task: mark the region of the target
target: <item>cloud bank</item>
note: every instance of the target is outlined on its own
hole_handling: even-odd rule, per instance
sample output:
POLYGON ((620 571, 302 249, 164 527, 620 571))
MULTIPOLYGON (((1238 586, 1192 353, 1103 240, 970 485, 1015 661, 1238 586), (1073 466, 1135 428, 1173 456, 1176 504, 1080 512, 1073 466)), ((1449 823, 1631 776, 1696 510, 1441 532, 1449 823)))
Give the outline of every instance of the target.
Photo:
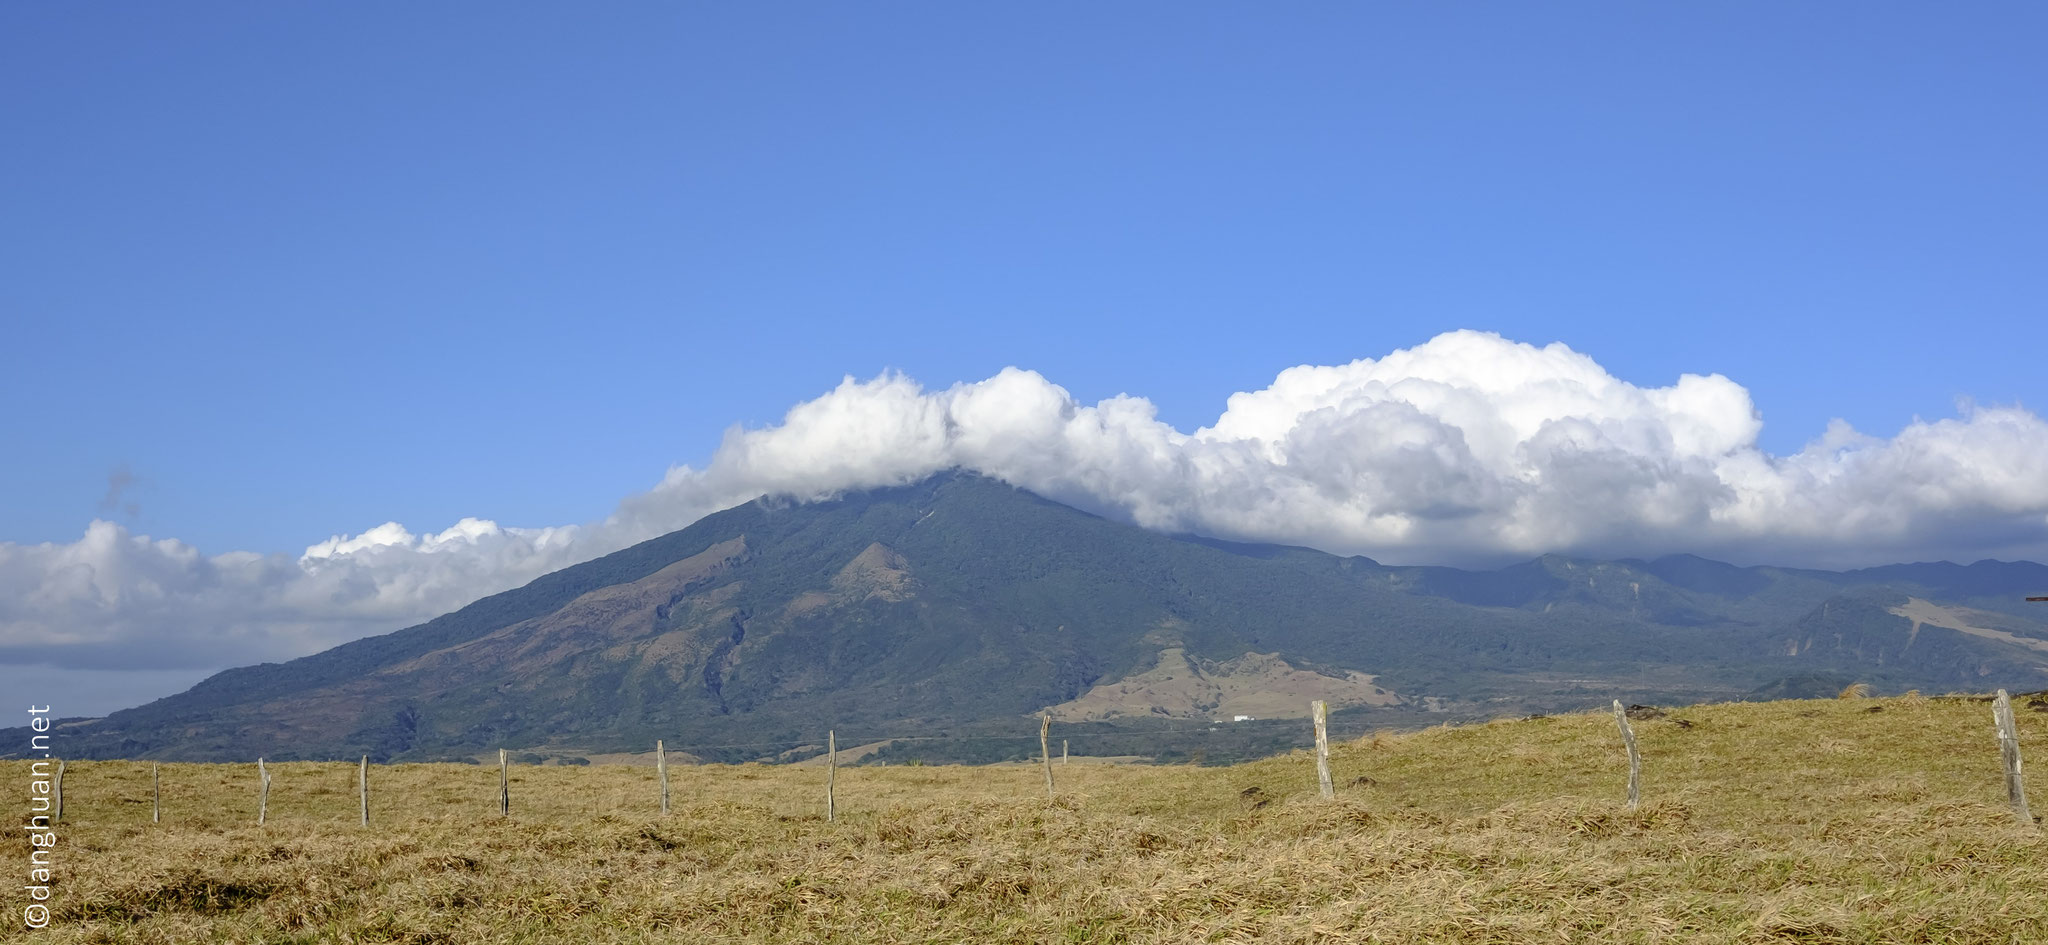
POLYGON ((899 374, 853 380, 790 410, 779 426, 730 430, 705 468, 675 467, 650 491, 626 498, 605 522, 528 530, 467 518, 440 532, 416 534, 395 522, 317 543, 300 554, 203 553, 181 542, 143 537, 98 520, 73 544, 0 545, 0 663, 44 663, 79 669, 212 667, 288 658, 418 622, 564 566, 610 552, 769 492, 810 500, 963 467, 1153 529, 1303 545, 1401 563, 1494 561, 1551 552, 1612 556, 1692 552, 1751 562, 1840 567, 1936 557, 2048 556, 2048 423, 2024 408, 1963 406, 1957 417, 1913 424, 1889 439, 1866 436, 1837 421, 1796 454, 1774 457, 1756 446, 1762 420, 1746 389, 1721 375, 1684 375, 1668 387, 1635 387, 1562 344, 1538 347, 1462 330, 1376 360, 1286 369, 1264 390, 1234 394, 1214 424, 1186 433, 1161 422, 1144 398, 1122 395, 1088 406, 1036 372, 1011 368, 983 381, 932 391, 899 374))

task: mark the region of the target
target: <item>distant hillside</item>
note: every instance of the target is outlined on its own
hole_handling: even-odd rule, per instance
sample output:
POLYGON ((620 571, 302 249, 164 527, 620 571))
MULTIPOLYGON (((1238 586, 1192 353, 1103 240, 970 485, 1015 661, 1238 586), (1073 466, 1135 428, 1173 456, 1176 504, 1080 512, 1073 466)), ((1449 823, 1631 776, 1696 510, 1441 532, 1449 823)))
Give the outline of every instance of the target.
POLYGON ((829 725, 849 744, 910 732, 970 734, 1044 711, 1111 730, 1218 717, 1301 714, 1315 697, 1353 714, 1494 713, 1591 705, 1612 697, 1692 701, 1736 698, 1790 677, 1863 679, 1883 690, 2048 689, 2048 609, 2019 600, 2048 586, 2048 569, 2033 563, 1914 564, 1842 573, 1734 566, 1692 557, 1603 562, 1550 556, 1492 572, 1393 566, 1299 549, 1167 536, 1099 518, 976 475, 954 474, 810 505, 763 500, 710 516, 686 529, 539 579, 418 626, 289 662, 228 670, 176 696, 63 730, 66 756, 205 760, 351 757, 409 760, 467 757, 500 747, 639 750, 658 737, 714 760, 759 757, 758 745, 811 739, 829 725))

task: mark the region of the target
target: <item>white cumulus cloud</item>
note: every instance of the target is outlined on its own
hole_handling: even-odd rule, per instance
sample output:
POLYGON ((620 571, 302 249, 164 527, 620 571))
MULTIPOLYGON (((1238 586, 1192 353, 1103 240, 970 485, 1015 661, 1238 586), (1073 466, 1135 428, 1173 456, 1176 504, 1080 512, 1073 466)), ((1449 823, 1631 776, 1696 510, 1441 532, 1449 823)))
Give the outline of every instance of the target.
POLYGON ((703 468, 672 468, 650 491, 626 498, 605 522, 524 530, 474 518, 419 536, 395 521, 320 542, 300 554, 202 553, 178 541, 145 537, 98 520, 73 544, 0 545, 0 663, 38 662, 78 668, 218 666, 285 658, 429 618, 547 572, 664 533, 767 492, 811 500, 962 467, 1155 529, 1305 545, 1399 562, 1483 561, 1550 552, 1635 556, 1687 551, 1753 562, 1838 566, 1943 557, 2039 557, 2048 552, 2048 423, 2024 408, 1963 405, 1956 417, 1911 424, 1890 439, 1860 434, 1837 421, 1794 455, 1771 456, 1756 445, 1762 419, 1745 388, 1722 375, 1684 375, 1667 387, 1635 387, 1562 343, 1539 347, 1463 330, 1375 359, 1283 370, 1266 389, 1235 394, 1214 424, 1186 433, 1159 420, 1150 401, 1126 395, 1087 405, 1036 372, 1011 368, 985 380, 932 391, 897 373, 843 383, 763 429, 732 429, 703 468))

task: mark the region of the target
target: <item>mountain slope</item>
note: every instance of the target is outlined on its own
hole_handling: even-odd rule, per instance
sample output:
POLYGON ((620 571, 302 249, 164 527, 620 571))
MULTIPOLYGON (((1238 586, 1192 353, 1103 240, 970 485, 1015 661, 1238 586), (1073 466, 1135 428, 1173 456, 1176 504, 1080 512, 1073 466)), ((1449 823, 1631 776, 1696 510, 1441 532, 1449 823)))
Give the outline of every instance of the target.
POLYGON ((1299 714, 1314 697, 1361 712, 1496 711, 1588 704, 1621 692, 1635 698, 1725 699, 1787 675, 1840 672, 1893 688, 2048 687, 2048 623, 1999 601, 2048 584, 2048 569, 2035 564, 1911 565, 1842 574, 1726 565, 1692 557, 1597 563, 1552 556, 1494 572, 1389 566, 1302 549, 1175 538, 1108 521, 977 476, 958 474, 802 506, 765 499, 714 515, 680 531, 551 575, 407 630, 348 644, 301 660, 229 670, 168 699, 66 729, 64 754, 209 760, 370 755, 381 760, 474 756, 490 748, 552 746, 590 752, 641 749, 659 737, 710 758, 741 759, 813 738, 826 726, 880 737, 941 730, 971 732, 1047 710, 1108 725, 1235 714, 1299 714))

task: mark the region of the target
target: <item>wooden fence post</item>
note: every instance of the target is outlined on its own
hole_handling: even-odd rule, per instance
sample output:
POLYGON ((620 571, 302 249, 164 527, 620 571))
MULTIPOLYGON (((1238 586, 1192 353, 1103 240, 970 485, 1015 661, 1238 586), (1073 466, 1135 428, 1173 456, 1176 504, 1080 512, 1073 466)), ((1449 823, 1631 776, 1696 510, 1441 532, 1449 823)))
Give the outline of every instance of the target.
POLYGON ((264 762, 260 756, 257 762, 259 777, 259 802, 258 825, 261 826, 265 824, 267 816, 267 800, 271 779, 264 762))
POLYGON ((1069 763, 1068 744, 1068 740, 1063 738, 1062 745, 1062 765, 1069 763))
POLYGON ((668 816, 670 809, 670 794, 665 762, 665 752, 662 740, 657 740, 657 773, 660 789, 660 808, 662 816, 668 816))
POLYGON ((359 767, 359 784, 360 818, 361 825, 365 827, 369 826, 369 799, 367 755, 363 755, 359 767))
POLYGON ((60 759, 56 770, 54 792, 55 790, 53 823, 61 823, 63 814, 63 784, 65 769, 65 761, 60 759))
POLYGON ((1049 797, 1056 797, 1053 773, 1049 755, 1049 743, 1048 739, 1050 722, 1050 716, 1047 714, 1042 717, 1040 737, 1041 741, 1041 754, 1046 785, 1049 797))
POLYGON ((1332 799, 1334 795, 1333 783, 1329 769, 1329 752, 1326 723, 1327 719, 1327 709, 1325 700, 1315 700, 1311 704, 1320 795, 1323 799, 1332 799))
POLYGON ((2032 826, 2034 822, 2029 810, 2022 779, 2022 766, 2017 733, 2009 695, 2005 689, 1998 689, 1993 709, 2009 801, 2015 816, 2023 824, 2032 826))
POLYGON ((828 822, 836 821, 836 733, 828 729, 828 762, 827 803, 827 816, 828 822))
POLYGON ((1614 714, 1627 751, 1629 761, 1628 808, 1633 811, 1638 808, 1640 799, 1640 760, 1636 740, 1622 703, 1618 699, 1613 702, 1614 714))
POLYGON ((505 749, 501 748, 500 753, 501 772, 499 798, 501 816, 509 816, 509 770, 507 753, 505 749))
POLYGON ((160 763, 153 763, 152 823, 160 823, 160 763))

